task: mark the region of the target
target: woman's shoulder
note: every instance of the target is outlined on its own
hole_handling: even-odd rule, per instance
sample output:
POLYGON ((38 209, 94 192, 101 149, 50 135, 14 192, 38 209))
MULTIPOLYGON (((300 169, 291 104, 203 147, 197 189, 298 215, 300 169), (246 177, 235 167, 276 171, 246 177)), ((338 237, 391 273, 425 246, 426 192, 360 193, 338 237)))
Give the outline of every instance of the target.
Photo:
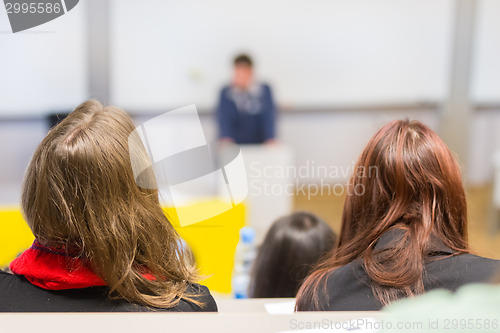
POLYGON ((206 312, 217 312, 218 310, 215 300, 206 286, 200 284, 194 283, 190 283, 187 288, 186 293, 188 296, 192 296, 194 300, 200 302, 200 305, 196 305, 196 304, 188 300, 182 300, 177 307, 176 307, 178 311, 183 311, 206 312))
POLYGON ((329 271, 317 277, 316 286, 318 287, 313 291, 314 297, 317 301, 317 308, 313 309, 311 308, 305 310, 340 311, 345 311, 378 310, 382 306, 375 300, 362 265, 361 260, 357 260, 329 271))
POLYGON ((464 254, 457 256, 457 257, 466 262, 475 265, 479 267, 484 267, 487 269, 491 269, 496 270, 500 269, 500 260, 493 259, 473 254, 464 254))
POLYGON ((470 262, 473 262, 477 264, 489 265, 494 266, 500 266, 500 260, 485 257, 470 253, 465 253, 467 254, 463 254, 455 256, 455 258, 460 258, 458 259, 466 261, 470 262))
POLYGON ((22 277, 16 275, 6 271, 0 269, 0 293, 6 291, 9 287, 13 287, 14 288, 18 285, 23 284, 23 280, 22 277))
POLYGON ((327 280, 327 285, 335 285, 338 289, 339 285, 350 284, 355 281, 366 283, 366 274, 363 268, 362 260, 358 259, 351 262, 345 265, 337 267, 326 274, 324 278, 327 280))
POLYGON ((193 302, 187 299, 181 299, 177 305, 172 308, 162 309, 154 309, 146 306, 135 304, 122 300, 109 300, 107 297, 108 291, 107 287, 94 287, 79 289, 55 290, 46 290, 33 285, 22 276, 10 274, 0 270, 0 312, 121 312, 146 312, 150 311, 199 312, 203 311, 208 312, 217 312, 217 306, 215 301, 207 287, 197 284, 188 284, 186 292, 187 296, 192 296, 193 302))
POLYGON ((427 275, 436 276, 449 276, 447 277, 463 280, 464 283, 483 282, 487 282, 495 274, 500 270, 500 260, 491 259, 472 254, 462 254, 460 255, 452 256, 429 262, 426 266, 426 271, 427 275))
POLYGON ((500 270, 500 261, 479 256, 472 254, 462 254, 454 256, 449 256, 428 262, 425 266, 424 285, 426 290, 441 288, 449 289, 453 291, 466 284, 486 282, 490 281, 500 270))

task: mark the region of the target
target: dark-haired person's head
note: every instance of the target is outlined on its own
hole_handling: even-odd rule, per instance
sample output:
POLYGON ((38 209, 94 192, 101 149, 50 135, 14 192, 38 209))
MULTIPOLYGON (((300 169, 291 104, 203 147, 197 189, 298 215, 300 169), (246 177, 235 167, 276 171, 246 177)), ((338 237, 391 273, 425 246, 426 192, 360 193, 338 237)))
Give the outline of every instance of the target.
POLYGON ((268 232, 262 245, 259 250, 253 269, 250 290, 251 297, 261 298, 295 297, 300 285, 316 263, 335 246, 336 235, 326 223, 314 215, 306 212, 299 212, 279 219, 272 226, 268 232))
POLYGON ((250 56, 246 54, 241 54, 235 57, 233 62, 234 64, 234 66, 244 66, 251 67, 253 66, 253 62, 250 56))
POLYGON ((467 215, 466 200, 459 166, 452 153, 436 133, 419 121, 392 121, 381 128, 371 139, 360 156, 349 185, 349 192, 344 205, 341 230, 338 247, 306 281, 299 292, 297 303, 297 310, 318 308, 318 298, 325 276, 342 266, 360 259, 374 296, 383 305, 396 299, 424 292, 423 278, 425 260, 434 252, 439 250, 435 248, 436 241, 441 242, 456 255, 468 252, 467 235, 467 215), (399 236, 387 247, 379 251, 375 247, 381 236, 393 229, 399 236))
MULTIPOLYGON (((71 250, 99 276, 109 288, 109 298, 122 299, 137 304, 159 308, 175 307, 183 299, 192 299, 186 293, 187 284, 194 281, 197 277, 193 267, 186 264, 187 260, 180 246, 180 238, 165 215, 159 203, 157 190, 141 188, 135 181, 130 158, 129 144, 135 127, 130 117, 123 111, 115 107, 102 105, 98 102, 91 100, 80 105, 48 133, 36 150, 26 172, 22 196, 22 209, 26 220, 38 242, 44 246, 71 250)), ((143 147, 134 152, 148 159, 143 147)))
POLYGON ((253 62, 249 55, 244 54, 240 54, 234 58, 233 65, 234 63, 234 68, 233 85, 239 88, 244 89, 248 88, 253 79, 253 62))

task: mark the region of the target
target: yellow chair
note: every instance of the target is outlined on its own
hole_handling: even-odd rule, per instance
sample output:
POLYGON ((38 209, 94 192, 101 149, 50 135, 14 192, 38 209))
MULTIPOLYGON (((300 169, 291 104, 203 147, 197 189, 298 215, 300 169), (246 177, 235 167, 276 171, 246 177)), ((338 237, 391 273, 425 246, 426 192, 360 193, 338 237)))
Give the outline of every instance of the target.
MULTIPOLYGON (((170 208, 165 209, 167 215, 172 222, 177 231, 190 247, 193 253, 201 275, 204 277, 203 284, 207 286, 210 290, 226 294, 231 292, 231 275, 233 266, 234 254, 236 246, 239 240, 239 231, 245 224, 245 208, 243 204, 239 204, 226 212, 201 222, 183 227, 181 227, 174 209, 170 208)), ((216 207, 218 205, 224 205, 226 204, 218 200, 209 200, 185 207, 180 209, 187 209, 198 215, 200 210, 216 207)))
MULTIPOLYGON (((226 212, 201 222, 183 227, 180 226, 175 209, 171 208, 163 208, 175 229, 191 248, 201 275, 204 279, 202 283, 212 291, 227 294, 231 292, 231 276, 233 264, 234 251, 239 239, 239 229, 245 225, 245 208, 243 204, 239 204, 226 212)), ((17 207, 0 207, 0 267, 5 267, 20 253, 31 246, 34 238, 17 207)), ((199 215, 201 210, 209 211, 218 205, 225 204, 217 200, 208 200, 182 208, 184 213, 189 210, 194 214, 199 215)))
POLYGON ((24 220, 18 207, 0 207, 0 267, 5 267, 20 253, 31 246, 34 239, 34 237, 24 220))

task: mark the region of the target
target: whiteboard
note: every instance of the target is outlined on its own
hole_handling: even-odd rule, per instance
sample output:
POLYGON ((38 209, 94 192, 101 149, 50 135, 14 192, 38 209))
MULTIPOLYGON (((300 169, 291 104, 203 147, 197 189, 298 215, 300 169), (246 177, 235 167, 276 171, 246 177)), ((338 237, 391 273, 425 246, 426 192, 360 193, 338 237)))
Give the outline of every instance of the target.
POLYGON ((473 101, 481 103, 500 103, 500 23, 499 19, 500 15, 500 1, 496 0, 483 0, 479 2, 479 7, 476 16, 477 17, 475 45, 473 55, 472 78, 472 84, 471 93, 473 101))
POLYGON ((430 101, 442 100, 447 92, 453 21, 453 0, 300 0, 188 0, 176 1, 154 0, 112 0, 111 35, 111 101, 123 107, 136 111, 171 108, 194 103, 200 108, 213 108, 222 85, 230 79, 232 57, 242 51, 250 53, 255 59, 259 79, 271 83, 278 101, 282 105, 299 108, 382 103, 430 101))
MULTIPOLYGON (((111 0, 111 102, 134 112, 164 110, 194 103, 200 108, 210 109, 214 107, 220 87, 230 79, 232 57, 242 51, 250 53, 255 59, 259 78, 272 84, 280 105, 301 108, 443 100, 446 96, 451 54, 453 9, 453 0, 242 0, 238 1, 224 0, 111 0)), ((0 117, 37 116, 60 110, 70 110, 89 97, 86 34, 86 1, 81 1, 73 10, 56 20, 22 33, 12 34, 5 11, 0 6, 0 117)), ((481 0, 479 4, 471 86, 472 96, 476 102, 496 103, 500 101, 500 27, 500 0, 481 0)))
POLYGON ((85 24, 85 1, 81 1, 74 9, 54 20, 26 31, 13 34, 9 22, 4 6, 0 3, 0 117, 15 117, 38 116, 57 111, 71 111, 77 105, 87 98, 87 89, 86 45, 85 24))

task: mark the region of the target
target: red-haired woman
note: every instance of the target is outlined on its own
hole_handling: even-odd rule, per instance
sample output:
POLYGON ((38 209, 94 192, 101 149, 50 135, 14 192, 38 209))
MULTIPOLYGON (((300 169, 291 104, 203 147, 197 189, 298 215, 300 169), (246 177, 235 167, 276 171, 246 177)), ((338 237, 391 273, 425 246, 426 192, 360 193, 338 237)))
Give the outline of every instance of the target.
POLYGON ((338 246, 331 254, 305 281, 298 293, 296 307, 298 311, 319 310, 376 310, 397 299, 417 295, 431 289, 440 288, 455 290, 464 284, 488 280, 499 266, 499 262, 470 254, 467 242, 467 217, 466 200, 459 167, 451 152, 437 134, 418 121, 394 121, 386 125, 375 134, 362 153, 350 182, 348 195, 344 207, 341 232, 338 246))

